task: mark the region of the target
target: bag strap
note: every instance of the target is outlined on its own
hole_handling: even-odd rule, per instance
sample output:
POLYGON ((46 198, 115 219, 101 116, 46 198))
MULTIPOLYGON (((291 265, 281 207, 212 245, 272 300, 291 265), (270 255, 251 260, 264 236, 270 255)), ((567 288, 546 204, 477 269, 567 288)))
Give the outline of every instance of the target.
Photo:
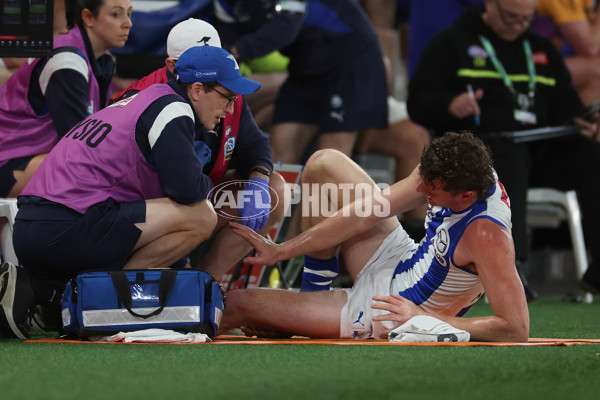
POLYGON ((131 315, 144 319, 147 319, 162 312, 171 293, 175 284, 177 274, 177 270, 162 270, 159 282, 159 288, 158 292, 159 296, 160 307, 148 314, 138 314, 132 310, 132 302, 130 284, 125 271, 111 271, 110 274, 114 288, 119 299, 123 304, 131 315))

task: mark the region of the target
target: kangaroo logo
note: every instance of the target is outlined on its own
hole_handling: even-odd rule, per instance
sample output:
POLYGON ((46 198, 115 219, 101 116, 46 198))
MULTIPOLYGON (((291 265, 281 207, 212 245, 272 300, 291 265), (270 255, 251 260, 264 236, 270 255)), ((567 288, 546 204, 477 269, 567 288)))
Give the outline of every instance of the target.
POLYGON ((204 45, 208 45, 208 43, 211 38, 211 37, 206 36, 204 37, 200 40, 199 39, 198 43, 204 45))

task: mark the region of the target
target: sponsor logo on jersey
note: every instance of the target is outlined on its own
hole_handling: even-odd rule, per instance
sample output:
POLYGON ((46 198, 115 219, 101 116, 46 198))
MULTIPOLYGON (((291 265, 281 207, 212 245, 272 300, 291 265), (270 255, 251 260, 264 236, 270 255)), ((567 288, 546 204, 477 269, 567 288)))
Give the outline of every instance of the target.
POLYGON ((232 130, 232 126, 230 125, 226 127, 225 130, 224 135, 225 133, 225 137, 228 137, 232 130))
POLYGON ((444 257, 447 253, 449 246, 449 236, 447 231, 442 227, 437 233, 433 240, 433 243, 435 251, 435 257, 438 262, 443 266, 447 266, 447 262, 444 257))
POLYGON ((235 137, 230 137, 226 142, 224 148, 224 160, 230 160, 232 154, 235 147, 235 141, 236 141, 235 137))

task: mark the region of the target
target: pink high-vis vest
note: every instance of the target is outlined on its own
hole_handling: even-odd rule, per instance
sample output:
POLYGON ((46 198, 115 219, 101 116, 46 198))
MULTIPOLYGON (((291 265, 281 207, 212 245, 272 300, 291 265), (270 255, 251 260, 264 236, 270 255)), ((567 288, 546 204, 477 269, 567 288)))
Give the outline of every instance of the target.
MULTIPOLYGON (((58 141, 58 136, 50 114, 37 115, 28 102, 28 93, 33 69, 41 59, 30 59, 22 66, 16 72, 4 85, 0 86, 0 166, 5 164, 8 160, 22 157, 35 155, 49 152, 58 141)), ((109 103, 100 104, 99 85, 94 75, 86 53, 84 41, 79 27, 75 27, 66 34, 58 36, 54 41, 54 48, 67 47, 75 47, 84 55, 88 68, 88 108, 94 112, 104 107, 109 103)), ((105 98, 110 99, 109 94, 105 98)))

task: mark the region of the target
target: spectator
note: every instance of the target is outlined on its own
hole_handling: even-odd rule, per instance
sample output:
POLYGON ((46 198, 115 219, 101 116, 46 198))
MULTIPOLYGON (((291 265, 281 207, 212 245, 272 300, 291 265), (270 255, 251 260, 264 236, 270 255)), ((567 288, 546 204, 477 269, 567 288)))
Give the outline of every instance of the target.
POLYGON ((215 26, 219 32, 225 48, 229 48, 236 58, 242 61, 264 55, 276 50, 289 57, 288 76, 277 97, 271 133, 271 142, 274 159, 289 163, 298 163, 313 137, 320 133, 317 148, 336 148, 350 155, 359 130, 375 127, 383 128, 387 125, 386 88, 385 74, 382 55, 376 32, 358 3, 339 0, 298 0, 283 2, 255 0, 215 0, 215 26))
MULTIPOLYGON (((436 36, 426 48, 409 88, 408 109, 411 118, 438 133, 446 130, 472 130, 486 141, 493 153, 495 168, 511 199, 513 233, 518 264, 524 264, 529 256, 526 223, 526 201, 527 189, 532 186, 553 187, 562 190, 577 189, 582 210, 585 235, 592 254, 592 261, 583 279, 586 287, 597 292, 600 288, 600 251, 595 244, 598 240, 597 226, 600 222, 595 207, 600 194, 600 186, 591 184, 600 173, 600 144, 596 139, 599 125, 576 117, 585 109, 571 81, 570 75, 560 54, 549 40, 528 30, 535 11, 537 0, 486 0, 485 4, 471 7, 449 28, 436 36), (524 143, 516 143, 493 134, 497 132, 566 124, 574 121, 581 126, 581 134, 524 143)), ((530 290, 528 298, 533 299, 535 294, 530 290)))
MULTIPOLYGON (((222 120, 213 129, 204 129, 195 136, 196 145, 203 149, 205 142, 209 145, 212 156, 209 162, 203 163, 204 167, 203 172, 209 176, 214 186, 248 177, 256 167, 268 175, 269 181, 267 185, 276 195, 278 199, 284 199, 285 181, 278 173, 272 173, 271 152, 268 137, 257 127, 246 101, 246 96, 238 96, 233 104, 234 112, 225 114, 222 120)), ((174 26, 169 33, 167 40, 167 48, 168 56, 165 61, 165 66, 134 83, 120 94, 118 98, 128 97, 157 83, 165 83, 174 78, 174 72, 177 61, 183 52, 193 47, 207 45, 220 47, 221 43, 217 32, 212 25, 202 20, 190 18, 174 26)), ((207 253, 199 260, 201 252, 194 253, 193 261, 194 267, 199 261, 206 271, 218 278, 252 249, 244 240, 232 234, 229 229, 223 229, 229 218, 220 218, 210 247, 204 249, 207 253), (222 252, 222 248, 228 248, 227 252, 222 252)), ((274 225, 280 223, 283 217, 283 207, 275 207, 278 202, 274 202, 272 211, 269 215, 268 222, 258 228, 262 234, 267 234, 274 225)), ((245 219, 246 224, 254 221, 245 219)))
POLYGON ((23 65, 0 89, 0 197, 16 197, 23 189, 44 158, 61 137, 83 119, 107 105, 110 98, 110 86, 115 66, 108 49, 125 45, 131 25, 130 15, 132 11, 131 0, 79 0, 76 7, 75 20, 76 26, 67 33, 56 38, 51 56, 35 60, 31 63, 23 65))
POLYGON ((514 250, 510 234, 510 210, 507 197, 491 166, 491 155, 482 142, 471 134, 450 133, 435 140, 423 153, 420 166, 407 178, 393 185, 388 192, 380 192, 364 172, 340 152, 325 150, 315 153, 307 163, 302 182, 314 186, 343 184, 347 190, 351 184, 363 186, 362 197, 357 190, 344 202, 341 185, 331 190, 338 195, 317 195, 310 199, 320 205, 306 209, 335 210, 330 218, 320 214, 306 215, 306 229, 300 236, 280 244, 269 242, 239 224, 233 229, 251 242, 259 256, 246 258, 248 262, 272 263, 305 253, 302 290, 297 292, 275 289, 246 289, 231 292, 221 327, 222 331, 241 326, 273 329, 289 333, 324 338, 386 338, 388 332, 416 315, 430 315, 469 332, 473 340, 496 341, 527 341, 529 328, 529 317, 523 289, 514 265, 514 250), (427 235, 418 244, 410 239, 394 215, 423 202, 428 201, 427 235), (338 268, 335 254, 339 250, 355 283, 351 290, 328 290, 338 268), (494 312, 492 316, 461 318, 485 291, 494 312))
MULTIPOLYGON (((419 162, 422 151, 429 139, 429 135, 424 128, 416 124, 408 118, 405 102, 396 100, 393 96, 396 76, 395 51, 397 33, 394 28, 397 0, 362 0, 361 3, 377 31, 384 56, 388 86, 388 127, 381 129, 373 128, 360 131, 354 149, 355 154, 374 153, 393 157, 395 161, 395 182, 409 176, 419 162)), ((424 204, 403 214, 402 219, 403 226, 412 238, 419 239, 424 235, 423 225, 425 217, 426 208, 424 204)), ((403 5, 399 4, 397 8, 401 9, 403 5)))
POLYGON ((456 19, 460 16, 466 7, 478 3, 482 3, 486 0, 409 0, 409 24, 408 47, 408 70, 409 78, 413 77, 415 73, 422 53, 428 42, 442 30, 452 25, 456 19))
POLYGON ((536 17, 532 26, 532 31, 548 37, 558 46, 565 58, 565 62, 572 76, 573 82, 584 104, 589 105, 594 102, 600 100, 600 12, 594 0, 539 0, 536 17))
MULTIPOLYGON (((204 164, 209 162, 211 152, 208 143, 203 148, 204 157, 198 158, 193 139, 199 131, 213 129, 223 116, 234 112, 233 103, 236 94, 248 94, 258 89, 259 84, 241 77, 237 64, 230 54, 215 46, 192 47, 181 56, 176 67, 177 81, 156 85, 91 115, 67 133, 51 151, 18 200, 19 208, 14 227, 14 250, 25 269, 6 263, 2 266, 2 316, 9 321, 0 321, 4 335, 24 337, 28 330, 23 326, 30 304, 47 304, 57 298, 66 281, 84 270, 112 270, 138 268, 184 267, 186 255, 211 235, 217 223, 215 210, 208 199, 213 187, 209 177, 203 173, 204 164)), ((270 168, 270 159, 257 162, 255 156, 247 159, 258 164, 250 174, 249 185, 258 186, 263 202, 269 204, 269 194, 265 188, 267 179, 259 169, 270 168)), ((263 209, 260 215, 251 217, 254 230, 268 218, 263 209)), ((256 212, 255 205, 245 202, 243 211, 256 212)))
POLYGON ((364 9, 369 18, 378 35, 386 67, 392 71, 388 76, 388 93, 394 93, 394 86, 396 66, 396 46, 398 46, 398 33, 395 29, 396 5, 397 0, 360 0, 359 2, 364 9))

